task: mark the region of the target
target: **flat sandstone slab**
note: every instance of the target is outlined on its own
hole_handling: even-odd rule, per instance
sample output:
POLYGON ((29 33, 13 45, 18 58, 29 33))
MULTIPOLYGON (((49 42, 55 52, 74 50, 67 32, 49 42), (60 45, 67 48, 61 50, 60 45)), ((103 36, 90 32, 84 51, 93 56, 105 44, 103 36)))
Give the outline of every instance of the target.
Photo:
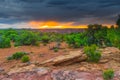
POLYGON ((39 64, 42 65, 60 65, 61 64, 66 65, 76 62, 82 61, 87 59, 87 57, 83 52, 82 50, 77 50, 79 51, 70 51, 68 54, 59 56, 45 61, 39 64))

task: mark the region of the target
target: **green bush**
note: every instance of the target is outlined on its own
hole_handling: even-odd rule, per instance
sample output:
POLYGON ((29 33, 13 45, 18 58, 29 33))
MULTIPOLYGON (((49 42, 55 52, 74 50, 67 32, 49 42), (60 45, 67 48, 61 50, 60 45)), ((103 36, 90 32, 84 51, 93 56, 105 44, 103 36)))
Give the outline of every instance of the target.
POLYGON ((112 46, 120 48, 120 28, 116 28, 112 27, 113 28, 108 28, 105 26, 100 25, 96 24, 92 25, 88 25, 87 33, 88 39, 88 43, 89 41, 88 45, 96 44, 97 45, 100 47, 105 46, 112 46))
POLYGON ((13 41, 15 41, 16 37, 17 35, 18 37, 18 32, 16 30, 12 29, 8 29, 4 31, 3 35, 13 41))
POLYGON ((16 52, 16 53, 12 55, 12 59, 16 59, 16 60, 21 58, 28 53, 22 52, 16 52))
POLYGON ((114 76, 114 71, 111 69, 107 69, 109 70, 105 70, 103 73, 103 76, 104 80, 112 80, 114 76))
POLYGON ((84 32, 70 33, 63 33, 65 34, 50 32, 43 33, 39 32, 35 32, 28 30, 18 30, 10 29, 4 30, 0 30, 0 48, 7 48, 11 46, 10 41, 16 42, 14 44, 14 46, 31 45, 39 45, 40 40, 44 45, 47 45, 47 43, 52 42, 56 42, 61 43, 59 42, 65 41, 69 46, 74 48, 78 48, 89 45, 89 46, 93 44, 95 44, 100 47, 112 46, 120 48, 120 28, 113 28, 109 29, 106 27, 101 25, 95 24, 91 25, 88 25, 88 30, 87 28, 84 32))
POLYGON ((31 31, 22 31, 20 35, 21 36, 18 36, 15 42, 15 46, 28 45, 39 45, 39 38, 38 34, 35 33, 31 31))
POLYGON ((46 44, 49 43, 50 39, 50 37, 46 35, 43 35, 41 41, 42 39, 42 42, 46 44))
POLYGON ((30 58, 26 55, 24 55, 21 59, 21 60, 23 63, 31 61, 30 60, 30 58))
POLYGON ((102 46, 108 41, 106 37, 107 35, 107 29, 109 29, 105 26, 97 24, 92 24, 94 25, 88 25, 87 33, 88 39, 88 43, 89 41, 88 45, 97 44, 95 45, 102 46))
POLYGON ((0 36, 0 48, 7 48, 11 47, 10 39, 5 37, 6 36, 0 36))
POLYGON ((7 59, 8 60, 13 60, 13 57, 12 56, 8 56, 7 59))
POLYGON ((52 33, 50 37, 50 41, 53 42, 60 42, 64 41, 64 36, 63 35, 65 34, 53 33, 52 33))
POLYGON ((16 36, 20 35, 19 34, 19 31, 12 29, 6 29, 4 30, 0 30, 0 36, 3 36, 10 39, 10 40, 14 42, 16 40, 16 36))
POLYGON ((12 34, 9 36, 10 40, 12 40, 13 42, 17 41, 17 38, 20 37, 16 34, 12 34))
POLYGON ((54 48, 54 52, 58 52, 59 49, 56 47, 54 48))
POLYGON ((66 35, 66 41, 70 47, 79 48, 79 47, 87 45, 87 38, 84 33, 72 33, 74 34, 70 34, 66 35))
POLYGON ((94 62, 98 62, 100 60, 101 56, 101 52, 99 51, 97 46, 95 45, 90 45, 92 46, 88 46, 84 47, 84 51, 85 53, 88 57, 88 61, 94 62))
POLYGON ((119 29, 108 29, 107 32, 107 38, 109 41, 109 42, 111 45, 112 46, 120 48, 120 33, 119 29))

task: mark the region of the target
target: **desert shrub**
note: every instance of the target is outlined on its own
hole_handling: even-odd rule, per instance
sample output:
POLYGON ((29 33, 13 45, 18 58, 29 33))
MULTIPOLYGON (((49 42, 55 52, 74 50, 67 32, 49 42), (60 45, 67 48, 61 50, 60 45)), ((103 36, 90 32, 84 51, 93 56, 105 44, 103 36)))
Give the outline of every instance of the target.
POLYGON ((104 80, 112 80, 114 76, 114 71, 111 69, 107 69, 109 70, 105 70, 103 73, 103 76, 104 80))
MULTIPOLYGON (((48 36, 47 37, 49 36, 49 42, 55 42, 58 36, 57 37, 57 33, 50 33, 46 35, 42 35, 44 36, 48 36)), ((43 37, 43 39, 44 39, 44 38, 43 37)))
POLYGON ((52 37, 51 35, 51 39, 53 39, 53 41, 58 42, 63 42, 64 40, 64 36, 63 35, 65 34, 61 34, 58 33, 54 34, 52 37))
POLYGON ((22 52, 18 52, 14 53, 11 57, 13 58, 11 59, 16 59, 16 60, 21 58, 28 53, 22 52))
POLYGON ((51 38, 47 35, 43 35, 41 41, 42 39, 42 42, 46 44, 49 43, 50 39, 51 38))
POLYGON ((30 60, 30 58, 26 55, 24 55, 21 59, 21 60, 23 63, 31 61, 30 60))
POLYGON ((16 37, 18 34, 18 32, 16 30, 12 29, 6 29, 8 30, 4 30, 2 35, 3 35, 13 41, 15 41, 16 37))
POLYGON ((11 47, 10 39, 5 37, 6 36, 0 36, 0 48, 7 48, 11 47))
POLYGON ((7 59, 8 60, 13 60, 13 57, 12 56, 8 56, 7 59))
POLYGON ((84 47, 84 51, 85 53, 88 57, 88 61, 94 62, 98 62, 100 60, 101 56, 101 52, 99 51, 97 46, 95 45, 90 45, 92 46, 88 46, 84 47))
POLYGON ((56 47, 54 48, 54 52, 58 52, 59 49, 56 47))
POLYGON ((18 35, 16 34, 12 34, 9 36, 10 40, 12 40, 13 42, 17 41, 18 35))
POLYGON ((66 42, 67 42, 69 46, 76 48, 80 48, 79 47, 87 45, 87 38, 84 33, 75 33, 71 34, 68 34, 66 37, 66 42))
POLYGON ((39 45, 39 38, 38 40, 39 36, 37 34, 31 31, 22 31, 20 35, 21 36, 18 36, 15 42, 15 46, 18 46, 21 45, 19 46, 24 45, 39 45))
POLYGON ((7 60, 15 60, 13 59, 17 60, 20 59, 24 56, 28 54, 29 53, 23 52, 17 52, 12 55, 7 57, 7 60))
POLYGON ((110 29, 105 26, 100 25, 96 24, 92 25, 88 25, 87 33, 88 39, 88 45, 96 44, 96 45, 100 47, 104 45, 107 46, 112 46, 120 48, 120 36, 119 38, 120 32, 120 28, 113 28, 115 27, 110 28, 110 29))
POLYGON ((0 30, 0 37, 3 33, 3 30, 0 30))
POLYGON ((107 34, 107 29, 106 28, 102 28, 102 29, 98 31, 94 34, 95 38, 95 42, 96 44, 97 45, 101 47, 104 45, 106 45, 107 41, 108 43, 107 34))
POLYGON ((92 25, 88 25, 87 33, 89 45, 94 44, 98 45, 99 46, 103 46, 103 43, 106 43, 108 41, 106 37, 107 35, 107 28, 108 27, 97 24, 94 24, 92 25))
POLYGON ((119 29, 108 29, 107 32, 107 38, 109 41, 109 42, 111 45, 112 46, 120 48, 120 33, 119 29))
POLYGON ((22 46, 23 45, 19 36, 17 39, 16 37, 16 40, 14 44, 15 47, 20 46, 22 46))

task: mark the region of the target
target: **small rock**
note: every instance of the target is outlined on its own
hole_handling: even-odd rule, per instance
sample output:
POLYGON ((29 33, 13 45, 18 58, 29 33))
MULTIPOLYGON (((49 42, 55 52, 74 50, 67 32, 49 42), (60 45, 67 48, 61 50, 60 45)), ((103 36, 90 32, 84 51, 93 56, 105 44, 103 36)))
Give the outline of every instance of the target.
POLYGON ((2 68, 0 68, 0 73, 6 71, 2 68))
POLYGON ((83 71, 87 71, 88 70, 84 67, 81 67, 77 70, 83 71))
POLYGON ((100 60, 99 63, 103 64, 108 62, 108 60, 106 59, 102 60, 100 60))
POLYGON ((39 57, 44 57, 46 55, 42 53, 41 54, 40 52, 39 57))
POLYGON ((34 70, 35 72, 36 70, 37 74, 41 76, 47 74, 49 72, 48 68, 40 67, 42 68, 38 68, 34 70))

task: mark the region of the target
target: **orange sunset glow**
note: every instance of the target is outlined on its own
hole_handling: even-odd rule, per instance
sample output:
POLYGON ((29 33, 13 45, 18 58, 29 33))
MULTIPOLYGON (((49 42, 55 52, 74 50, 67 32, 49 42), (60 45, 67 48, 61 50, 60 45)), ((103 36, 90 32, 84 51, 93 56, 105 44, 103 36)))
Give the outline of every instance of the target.
POLYGON ((73 26, 74 22, 69 22, 63 23, 55 21, 47 21, 45 22, 41 21, 43 22, 35 21, 31 21, 30 20, 29 25, 35 28, 87 28, 87 26, 85 25, 74 25, 73 26))
MULTIPOLYGON (((28 24, 34 28, 43 29, 45 28, 50 29, 57 28, 61 29, 68 28, 75 28, 73 29, 78 28, 87 28, 87 25, 74 25, 74 22, 63 22, 65 23, 54 21, 30 21, 28 24)), ((108 28, 112 25, 107 24, 103 24, 103 25, 108 27, 108 28)))

